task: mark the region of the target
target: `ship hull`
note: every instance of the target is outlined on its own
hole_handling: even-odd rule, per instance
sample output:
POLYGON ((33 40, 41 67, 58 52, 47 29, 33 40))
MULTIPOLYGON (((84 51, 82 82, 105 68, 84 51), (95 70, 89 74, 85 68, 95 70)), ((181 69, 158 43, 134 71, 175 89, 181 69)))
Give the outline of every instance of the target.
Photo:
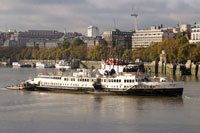
POLYGON ((140 89, 142 88, 137 89, 137 88, 126 90, 128 91, 121 90, 117 90, 106 88, 97 89, 91 88, 85 88, 73 87, 75 88, 69 87, 65 88, 61 87, 54 87, 40 86, 36 86, 34 90, 43 91, 47 91, 64 92, 81 93, 86 93, 103 94, 111 94, 124 95, 128 95, 145 96, 181 96, 183 93, 183 88, 155 88, 157 89, 150 88, 140 89))
POLYGON ((155 89, 130 89, 124 93, 131 95, 135 95, 148 96, 182 96, 183 92, 183 88, 159 88, 155 89))
POLYGON ((46 86, 37 86, 33 89, 31 90, 38 91, 46 91, 59 92, 74 93, 87 93, 93 91, 95 90, 92 88, 88 88, 74 87, 61 87, 57 86, 56 88, 56 86, 52 87, 46 86))

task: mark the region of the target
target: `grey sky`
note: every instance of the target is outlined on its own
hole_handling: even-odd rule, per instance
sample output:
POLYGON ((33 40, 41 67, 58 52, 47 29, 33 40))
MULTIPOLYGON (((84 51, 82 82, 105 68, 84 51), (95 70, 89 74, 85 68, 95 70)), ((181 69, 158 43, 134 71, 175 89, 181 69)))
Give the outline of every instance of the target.
POLYGON ((132 30, 134 25, 134 19, 130 16, 131 12, 131 8, 134 8, 139 14, 138 20, 139 28, 143 28, 148 27, 152 25, 157 25, 164 24, 164 26, 176 26, 177 23, 187 23, 192 24, 195 22, 199 22, 200 17, 199 14, 200 10, 198 6, 200 5, 200 0, 0 0, 0 29, 2 30, 15 29, 19 30, 36 29, 53 29, 61 31, 67 30, 68 31, 75 31, 80 32, 86 34, 87 27, 92 24, 98 26, 101 31, 106 30, 110 30, 114 28, 114 18, 116 21, 116 27, 122 30, 132 30))

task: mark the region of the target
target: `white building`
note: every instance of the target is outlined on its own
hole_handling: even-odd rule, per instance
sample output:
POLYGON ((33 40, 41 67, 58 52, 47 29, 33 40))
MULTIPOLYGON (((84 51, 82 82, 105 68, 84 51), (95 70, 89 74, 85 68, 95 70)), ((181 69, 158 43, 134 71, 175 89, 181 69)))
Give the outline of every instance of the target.
POLYGON ((92 25, 88 27, 88 37, 94 37, 99 36, 99 28, 95 26, 92 26, 92 25))
POLYGON ((195 28, 192 28, 191 36, 191 40, 189 42, 192 44, 200 44, 200 24, 197 24, 193 27, 195 28))
POLYGON ((181 25, 180 26, 180 32, 181 32, 184 33, 182 32, 189 33, 191 32, 191 25, 189 24, 183 24, 181 25))
POLYGON ((160 27, 154 26, 153 26, 148 29, 144 30, 137 30, 134 34, 133 32, 132 41, 132 48, 136 48, 147 47, 151 45, 153 43, 160 42, 166 39, 167 38, 173 38, 175 36, 175 32, 174 34, 173 29, 163 28, 159 26, 160 27))

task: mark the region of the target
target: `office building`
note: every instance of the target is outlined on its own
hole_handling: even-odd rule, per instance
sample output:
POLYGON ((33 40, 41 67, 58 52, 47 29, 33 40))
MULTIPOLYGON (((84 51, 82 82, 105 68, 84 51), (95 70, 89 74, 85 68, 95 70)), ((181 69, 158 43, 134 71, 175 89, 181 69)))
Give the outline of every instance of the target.
POLYGON ((134 34, 133 32, 132 41, 132 48, 136 48, 147 47, 154 43, 163 41, 164 40, 167 38, 171 38, 175 37, 176 33, 175 34, 172 28, 168 29, 169 28, 163 28, 162 25, 160 26, 152 26, 148 29, 142 30, 137 30, 134 34))

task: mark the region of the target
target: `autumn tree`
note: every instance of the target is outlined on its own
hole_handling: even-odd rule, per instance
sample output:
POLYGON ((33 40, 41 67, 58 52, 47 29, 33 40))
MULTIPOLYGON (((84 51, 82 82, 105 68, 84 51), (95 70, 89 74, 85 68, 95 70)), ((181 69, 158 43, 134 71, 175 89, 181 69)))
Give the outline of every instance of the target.
POLYGON ((97 61, 100 60, 104 59, 105 56, 109 54, 108 51, 108 47, 104 45, 97 45, 93 47, 94 48, 89 49, 88 54, 88 59, 97 61))

